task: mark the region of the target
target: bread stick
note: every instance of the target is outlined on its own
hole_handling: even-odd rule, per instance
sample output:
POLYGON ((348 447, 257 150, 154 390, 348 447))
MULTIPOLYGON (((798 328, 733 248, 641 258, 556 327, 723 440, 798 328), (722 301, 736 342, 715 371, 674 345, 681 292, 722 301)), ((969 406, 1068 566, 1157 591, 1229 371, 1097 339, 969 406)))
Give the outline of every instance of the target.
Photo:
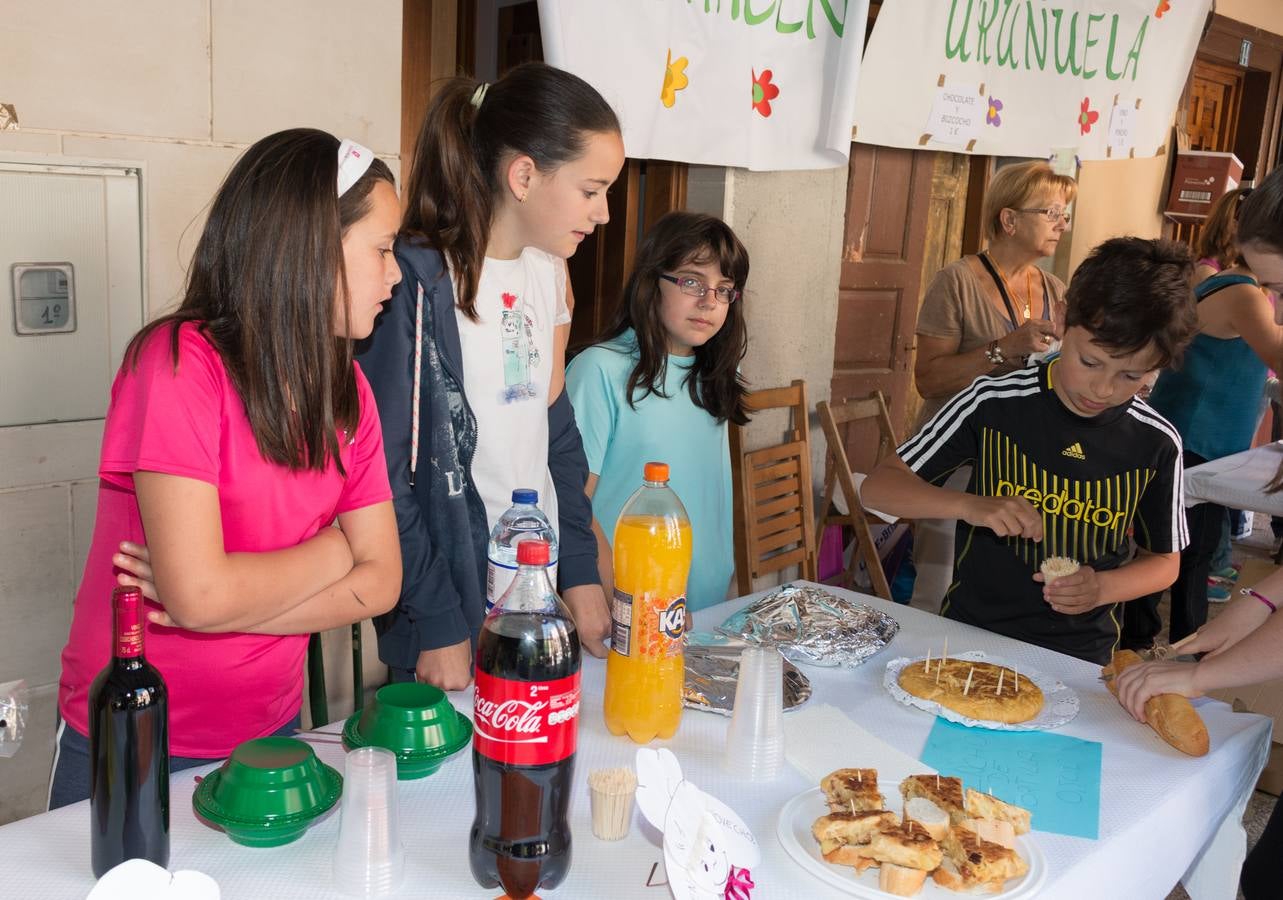
MULTIPOLYGON (((1187 698, 1177 694, 1165 693, 1150 698, 1145 704, 1146 723, 1164 740, 1178 750, 1192 756, 1205 756, 1209 749, 1209 737, 1204 722, 1187 698)), ((1102 674, 1117 676, 1131 666, 1143 662, 1139 655, 1130 650, 1114 651, 1111 664, 1102 669, 1102 674)), ((1109 690, 1117 697, 1117 677, 1108 680, 1109 690)))

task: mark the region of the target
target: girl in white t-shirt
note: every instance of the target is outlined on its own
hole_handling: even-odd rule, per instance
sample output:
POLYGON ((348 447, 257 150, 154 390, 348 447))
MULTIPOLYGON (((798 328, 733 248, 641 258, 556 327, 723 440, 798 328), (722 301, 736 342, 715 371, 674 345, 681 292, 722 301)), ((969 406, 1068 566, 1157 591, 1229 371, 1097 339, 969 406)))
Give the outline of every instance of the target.
POLYGON ((405 575, 399 607, 379 623, 381 656, 397 678, 417 678, 450 690, 464 688, 471 679, 472 644, 482 620, 486 536, 518 488, 534 488, 560 537, 559 587, 576 620, 585 651, 604 656, 610 617, 598 579, 590 507, 582 489, 588 472, 568 399, 563 397, 565 348, 573 303, 564 262, 595 227, 608 221, 606 190, 622 170, 624 152, 616 114, 592 87, 574 75, 540 63, 516 67, 492 86, 461 77, 445 83, 431 103, 422 126, 406 188, 407 207, 396 249, 404 277, 362 358, 384 418, 384 439, 401 531, 405 575))

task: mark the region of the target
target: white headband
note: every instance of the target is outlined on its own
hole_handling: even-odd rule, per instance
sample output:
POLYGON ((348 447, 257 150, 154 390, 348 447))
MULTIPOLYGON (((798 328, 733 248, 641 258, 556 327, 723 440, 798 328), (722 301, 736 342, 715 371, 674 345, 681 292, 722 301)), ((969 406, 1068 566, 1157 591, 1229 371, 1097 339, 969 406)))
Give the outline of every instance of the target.
POLYGON ((345 139, 341 141, 338 153, 337 195, 341 197, 362 177, 371 165, 374 155, 369 149, 350 140, 345 139))

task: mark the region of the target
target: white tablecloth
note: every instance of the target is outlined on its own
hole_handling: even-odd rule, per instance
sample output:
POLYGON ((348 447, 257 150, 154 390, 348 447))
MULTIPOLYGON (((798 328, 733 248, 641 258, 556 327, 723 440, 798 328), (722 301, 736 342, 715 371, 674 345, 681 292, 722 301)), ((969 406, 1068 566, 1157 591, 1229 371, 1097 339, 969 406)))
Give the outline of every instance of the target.
POLYGON ((1211 502, 1231 508, 1283 516, 1283 491, 1272 494, 1265 493, 1264 487, 1272 481, 1283 459, 1283 442, 1274 442, 1186 469, 1184 473, 1184 481, 1186 504, 1190 506, 1204 502, 1211 502))
MULTIPOLYGON (((1099 841, 1036 833, 1049 869, 1040 900, 1163 898, 1219 832, 1222 846, 1195 880, 1195 900, 1232 900, 1243 847, 1242 830, 1232 821, 1221 831, 1228 814, 1240 812, 1265 761, 1270 741, 1270 721, 1212 701, 1200 708, 1211 735, 1211 753, 1200 760, 1181 755, 1128 717, 1099 682, 1096 666, 909 608, 861 596, 862 601, 883 607, 903 624, 901 632, 888 649, 857 670, 804 668, 813 685, 813 703, 834 705, 877 737, 917 757, 934 721, 932 716, 893 701, 880 684, 886 661, 896 656, 938 653, 947 634, 951 654, 976 649, 1061 678, 1080 694, 1081 713, 1062 733, 1103 742, 1103 769, 1099 841)), ((172 869, 193 868, 216 877, 226 900, 338 900, 329 881, 339 816, 331 814, 295 843, 273 849, 248 849, 195 820, 190 803, 195 777, 209 768, 175 773, 171 793, 172 869)), ((572 815, 574 861, 564 885, 544 897, 660 900, 667 891, 644 886, 652 865, 662 858, 653 836, 636 823, 626 840, 609 844, 592 838, 585 776, 588 770, 631 763, 636 746, 606 732, 600 712, 605 663, 586 657, 583 672, 583 708, 572 815)), ((691 780, 733 806, 753 830, 763 850, 753 898, 829 898, 843 896, 793 864, 776 838, 776 820, 785 801, 814 785, 789 765, 775 782, 751 785, 722 771, 720 759, 728 718, 688 710, 671 746, 691 780)), ((467 836, 474 809, 470 754, 464 751, 428 779, 399 783, 401 824, 408 857, 406 879, 396 897, 493 898, 498 891, 478 888, 467 866, 467 836)), ((93 884, 89 863, 87 802, 0 827, 1 898, 83 898, 93 884)), ((739 600, 697 613, 697 624, 706 630, 747 601, 739 600)), ((341 746, 318 743, 319 756, 342 770, 341 746)), ((451 699, 470 714, 470 692, 451 699)), ((852 746, 848 765, 861 765, 860 748, 852 746)))

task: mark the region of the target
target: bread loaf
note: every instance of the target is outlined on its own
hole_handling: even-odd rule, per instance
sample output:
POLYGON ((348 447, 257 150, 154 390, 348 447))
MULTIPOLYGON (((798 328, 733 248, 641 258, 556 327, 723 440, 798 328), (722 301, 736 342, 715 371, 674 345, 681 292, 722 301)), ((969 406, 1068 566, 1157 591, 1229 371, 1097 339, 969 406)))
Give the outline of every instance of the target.
MULTIPOLYGON (((1165 741, 1180 751, 1193 756, 1205 756, 1209 749, 1209 737, 1204 723, 1187 698, 1177 694, 1167 693, 1154 696, 1145 702, 1146 723, 1165 741)), ((1143 661, 1133 650, 1114 651, 1111 664, 1102 669, 1102 674, 1115 676, 1108 681, 1110 691, 1117 696, 1116 677, 1128 668, 1143 661)))

